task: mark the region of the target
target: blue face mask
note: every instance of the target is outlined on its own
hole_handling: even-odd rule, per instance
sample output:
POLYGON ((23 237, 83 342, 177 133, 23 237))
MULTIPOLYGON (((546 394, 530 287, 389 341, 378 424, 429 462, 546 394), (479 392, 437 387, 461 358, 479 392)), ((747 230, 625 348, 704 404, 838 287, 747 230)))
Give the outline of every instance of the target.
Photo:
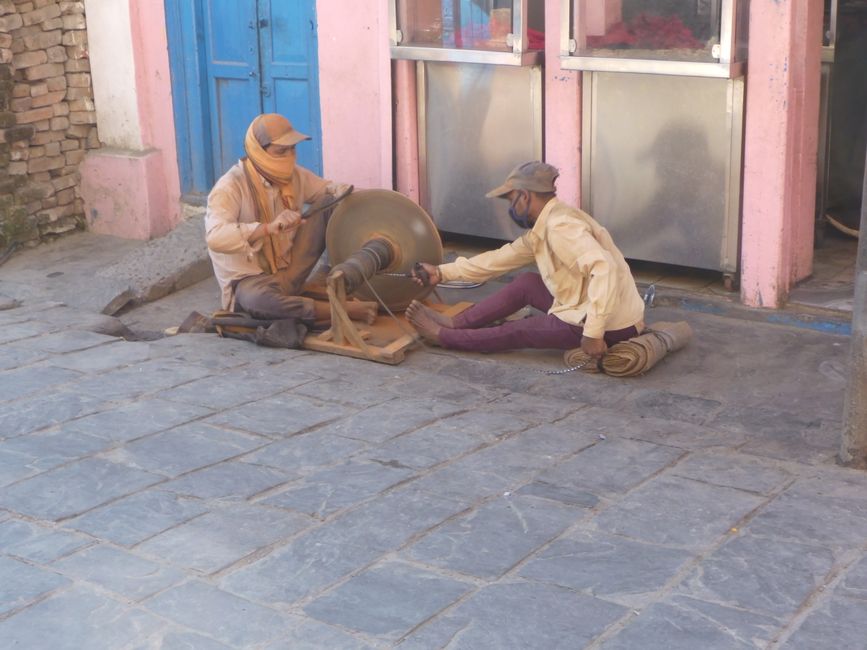
POLYGON ((527 207, 522 214, 518 213, 515 206, 516 201, 509 206, 508 213, 512 221, 521 228, 525 229, 529 229, 533 226, 529 219, 529 202, 527 207))

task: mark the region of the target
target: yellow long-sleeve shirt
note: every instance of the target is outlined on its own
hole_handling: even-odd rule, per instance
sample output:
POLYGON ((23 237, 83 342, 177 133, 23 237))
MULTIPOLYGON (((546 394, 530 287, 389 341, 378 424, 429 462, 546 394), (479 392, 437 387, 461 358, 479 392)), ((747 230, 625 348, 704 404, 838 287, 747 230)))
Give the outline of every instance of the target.
POLYGON ((544 283, 555 299, 549 312, 569 324, 583 326, 585 336, 602 339, 605 331, 622 329, 643 323, 644 304, 624 257, 615 245, 608 231, 589 215, 554 198, 546 204, 532 229, 514 241, 499 248, 469 258, 463 257, 439 267, 443 281, 455 280, 486 281, 533 262, 537 265, 544 283))

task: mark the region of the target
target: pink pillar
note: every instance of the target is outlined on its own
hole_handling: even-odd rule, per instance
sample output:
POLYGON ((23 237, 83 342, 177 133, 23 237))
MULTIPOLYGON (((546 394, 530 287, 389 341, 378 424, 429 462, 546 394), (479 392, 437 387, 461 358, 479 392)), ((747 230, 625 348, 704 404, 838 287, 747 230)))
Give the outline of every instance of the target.
POLYGON ((395 75, 394 88, 394 100, 396 179, 396 189, 416 202, 420 202, 419 183, 418 125, 416 74, 416 65, 414 61, 399 60, 393 62, 395 75))
MULTIPOLYGON (((137 239, 148 239, 168 233, 180 221, 180 185, 175 138, 165 15, 162 3, 145 4, 130 0, 128 6, 129 24, 116 26, 118 39, 128 34, 131 41, 131 56, 134 79, 126 79, 127 87, 117 88, 118 79, 109 71, 113 64, 113 37, 91 38, 90 54, 97 102, 98 128, 104 147, 88 153, 81 167, 81 190, 90 229, 95 232, 137 239), (122 114, 113 110, 114 106, 100 106, 100 100, 113 96, 135 97, 122 114), (99 83, 116 86, 100 95, 99 83)), ((104 28, 103 4, 91 4, 88 8, 88 24, 96 29, 104 28), (91 11, 95 14, 91 23, 91 11)))
POLYGON ((558 198, 574 206, 580 206, 581 147, 581 72, 562 70, 559 65, 560 13, 560 0, 545 0, 545 92, 544 97, 545 161, 559 168, 560 176, 557 182, 558 198))
POLYGON ((392 143, 391 76, 387 3, 382 0, 354 0, 350 2, 335 2, 328 0, 317 0, 319 78, 324 176, 336 181, 352 183, 361 188, 392 188, 392 143))
POLYGON ((819 99, 822 4, 818 2, 796 2, 792 0, 752 0, 750 7, 750 42, 747 73, 741 271, 741 296, 744 303, 753 306, 777 308, 784 302, 793 283, 811 274, 816 176, 817 134, 819 99))

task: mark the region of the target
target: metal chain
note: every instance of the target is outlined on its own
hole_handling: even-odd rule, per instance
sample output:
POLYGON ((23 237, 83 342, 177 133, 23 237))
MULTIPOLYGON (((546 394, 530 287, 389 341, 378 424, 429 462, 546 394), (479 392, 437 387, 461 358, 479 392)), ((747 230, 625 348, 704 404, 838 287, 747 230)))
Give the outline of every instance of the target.
POLYGON ((536 370, 536 372, 547 375, 560 375, 570 373, 586 367, 597 360, 591 357, 582 363, 572 367, 562 370, 550 371, 536 370))

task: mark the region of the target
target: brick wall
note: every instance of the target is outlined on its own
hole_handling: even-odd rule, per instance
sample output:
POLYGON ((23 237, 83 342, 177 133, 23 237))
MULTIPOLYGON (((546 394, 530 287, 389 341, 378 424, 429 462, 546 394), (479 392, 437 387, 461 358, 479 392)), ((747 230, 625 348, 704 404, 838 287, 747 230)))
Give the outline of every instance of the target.
POLYGON ((84 2, 49 0, 0 0, 0 245, 6 246, 13 242, 31 245, 50 237, 82 228, 85 222, 79 190, 78 168, 87 150, 99 147, 87 49, 84 2))

